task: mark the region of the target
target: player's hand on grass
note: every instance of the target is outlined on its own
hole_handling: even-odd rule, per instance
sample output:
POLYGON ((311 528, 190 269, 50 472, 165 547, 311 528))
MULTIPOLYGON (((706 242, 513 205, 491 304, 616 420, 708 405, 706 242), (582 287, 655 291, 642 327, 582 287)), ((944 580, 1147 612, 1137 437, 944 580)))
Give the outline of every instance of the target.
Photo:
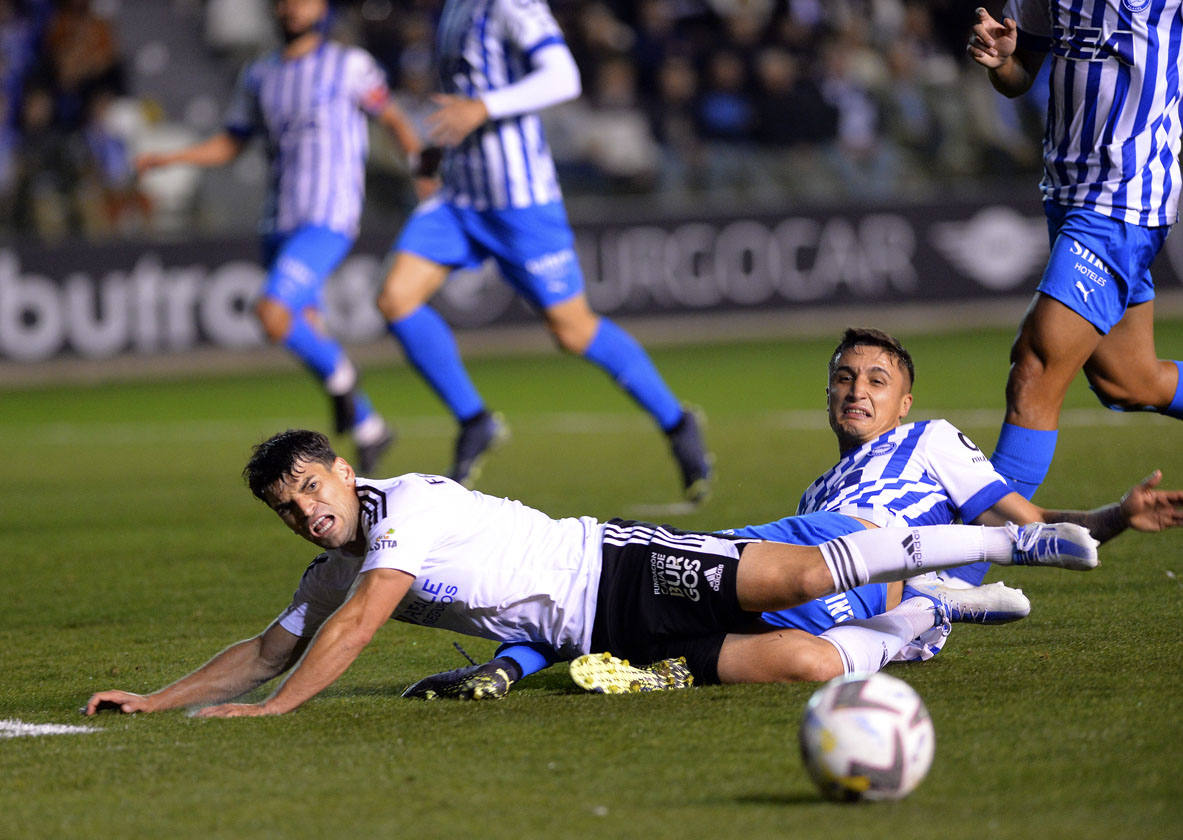
POLYGON ((1157 487, 1162 479, 1162 470, 1155 470, 1152 474, 1125 494, 1120 504, 1121 515, 1128 526, 1136 530, 1147 532, 1156 532, 1183 525, 1183 491, 1175 490, 1158 490, 1157 487))
POLYGON ((440 108, 426 118, 430 141, 443 147, 454 147, 488 119, 488 111, 482 100, 446 94, 437 94, 431 98, 440 108))
POLYGON ((268 710, 261 704, 227 703, 207 707, 196 712, 195 717, 212 718, 249 717, 270 715, 277 713, 268 710))
POLYGON ((89 699, 86 706, 81 710, 88 716, 92 716, 101 711, 114 711, 126 714, 132 714, 142 712, 149 712, 153 710, 150 699, 146 696, 119 690, 109 690, 94 694, 89 699))
POLYGON ((975 10, 976 22, 972 28, 972 32, 967 48, 968 54, 979 64, 987 68, 997 69, 1008 61, 1017 48, 1017 24, 1013 19, 1005 18, 1000 24, 985 9, 980 7, 975 10))

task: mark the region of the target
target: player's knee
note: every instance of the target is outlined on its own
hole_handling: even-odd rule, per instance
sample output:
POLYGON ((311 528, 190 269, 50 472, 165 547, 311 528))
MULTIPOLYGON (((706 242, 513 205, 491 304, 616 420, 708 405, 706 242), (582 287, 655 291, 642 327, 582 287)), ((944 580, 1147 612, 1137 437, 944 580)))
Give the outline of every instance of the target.
POLYGON ((557 347, 565 352, 577 355, 582 355, 590 344, 592 335, 567 323, 547 322, 547 327, 557 347))
POLYGON ((269 298, 262 298, 255 304, 255 313, 261 325, 268 340, 274 343, 284 341, 291 329, 291 323, 292 315, 289 309, 279 301, 269 298))
POLYGON ((403 291, 398 284, 388 282, 384 286, 377 297, 377 307, 387 321, 395 321, 400 320, 413 312, 419 304, 403 291))
POLYGON ((786 657, 778 682, 825 682, 844 673, 841 658, 834 647, 819 638, 816 644, 796 647, 790 656, 786 657))
POLYGON ((576 355, 583 355, 591 344, 594 339, 599 320, 589 314, 588 318, 580 316, 559 318, 547 318, 546 324, 557 346, 564 351, 576 355))
POLYGON ((1139 389, 1136 383, 1132 383, 1135 387, 1129 387, 1125 384, 1103 378, 1089 375, 1089 386, 1101 404, 1108 409, 1116 411, 1142 411, 1157 403, 1156 396, 1149 388, 1139 389))

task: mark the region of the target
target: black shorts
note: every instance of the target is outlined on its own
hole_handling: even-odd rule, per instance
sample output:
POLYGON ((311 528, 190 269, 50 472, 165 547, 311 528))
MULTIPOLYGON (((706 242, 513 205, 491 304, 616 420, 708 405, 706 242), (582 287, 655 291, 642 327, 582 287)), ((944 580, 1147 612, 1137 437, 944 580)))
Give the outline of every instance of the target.
POLYGON ((603 562, 591 643, 593 652, 607 651, 639 665, 684 655, 697 684, 718 683, 717 660, 726 634, 749 629, 760 615, 739 608, 736 585, 739 558, 744 547, 752 539, 683 531, 666 526, 615 519, 605 523, 602 547, 603 562))

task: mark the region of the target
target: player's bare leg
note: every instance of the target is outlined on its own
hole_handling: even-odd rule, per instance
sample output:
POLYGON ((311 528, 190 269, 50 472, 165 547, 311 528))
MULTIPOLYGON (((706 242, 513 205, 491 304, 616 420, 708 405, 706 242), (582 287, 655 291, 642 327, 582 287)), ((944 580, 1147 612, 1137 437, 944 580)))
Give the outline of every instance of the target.
POLYGON ((902 580, 927 571, 937 571, 979 561, 1007 565, 1041 565, 1088 571, 1098 565, 1096 542, 1082 526, 1062 523, 999 527, 940 525, 899 528, 867 529, 833 539, 814 547, 771 542, 758 542, 745 545, 737 568, 736 591, 739 606, 750 613, 780 610, 864 584, 902 580))
MULTIPOLYGON (((1030 499, 1043 481, 1053 460, 1057 441, 1060 410, 1069 385, 1099 343, 1100 335, 1091 323, 1052 297, 1037 292, 1024 318, 1011 352, 1011 366, 1006 389, 1007 411, 991 461, 995 468, 1015 491, 1030 499)), ((985 571, 979 568, 969 581, 979 584, 985 571)))
POLYGON ((1019 334, 1011 349, 1011 366, 1006 388, 1007 411, 1005 422, 1028 429, 1053 430, 1057 428, 1061 407, 1069 385, 1096 349, 1102 338, 1093 325, 1071 309, 1053 298, 1038 292, 1021 324, 1019 334))
POLYGON ((770 632, 754 634, 731 634, 727 636, 720 651, 717 667, 719 681, 723 684, 810 681, 825 681, 844 673, 843 661, 836 647, 828 641, 801 630, 790 628, 779 628, 770 632))
POLYGON ((396 321, 406 317, 428 301, 442 287, 451 269, 414 253, 400 251, 395 256, 386 276, 377 301, 378 308, 387 321, 396 321))
POLYGON ((1101 339, 1092 355, 1084 365, 1084 371, 1091 386, 1104 405, 1124 411, 1153 410, 1162 412, 1168 410, 1179 387, 1179 367, 1174 361, 1158 359, 1154 338, 1154 313, 1153 300, 1128 308, 1122 319, 1101 339))
POLYGON ((546 325, 560 348, 569 353, 582 356, 591 344, 599 328, 601 319, 591 309, 586 297, 582 292, 564 301, 547 307, 543 313, 546 325))

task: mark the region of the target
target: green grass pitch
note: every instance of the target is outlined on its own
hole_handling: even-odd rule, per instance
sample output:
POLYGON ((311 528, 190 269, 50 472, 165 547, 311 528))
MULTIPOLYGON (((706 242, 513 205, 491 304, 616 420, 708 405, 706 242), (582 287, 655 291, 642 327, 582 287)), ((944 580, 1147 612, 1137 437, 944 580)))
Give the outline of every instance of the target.
MULTIPOLYGON (((850 807, 820 801, 796 756, 796 727, 812 685, 713 687, 663 695, 608 697, 578 693, 561 665, 527 679, 499 703, 425 703, 400 700, 401 689, 422 675, 463 664, 449 634, 391 623, 336 685, 288 717, 204 722, 176 712, 140 717, 99 716, 92 734, 0 739, 0 838, 159 836, 174 838, 365 837, 597 838, 816 837, 1162 838, 1183 836, 1183 641, 1183 534, 1167 535, 1125 534, 1102 550, 1102 568, 1087 574, 1016 568, 1005 577, 1030 595, 1034 613, 1022 623, 998 628, 956 627, 943 654, 931 662, 889 669, 918 688, 934 717, 938 751, 928 779, 903 803, 850 807)), ((238 475, 252 443, 287 425, 324 426, 326 405, 295 366, 279 374, 208 377, 90 387, 32 387, 0 391, 0 512, 0 719, 80 725, 77 708, 102 687, 151 690, 197 666, 224 645, 261 630, 283 606, 314 549, 291 534, 244 488, 238 475)), ((491 405, 506 412, 514 437, 488 464, 480 489, 517 497, 554 515, 632 516, 706 530, 764 521, 792 512, 804 486, 837 458, 823 411, 824 363, 835 338, 661 348, 653 356, 679 394, 705 408, 718 472, 714 499, 693 514, 676 511, 677 477, 658 432, 598 371, 558 355, 479 357, 470 367, 491 405)), ((1093 507, 1109 501, 1158 466, 1168 486, 1183 486, 1183 425, 1157 416, 1119 416, 1101 408, 1079 381, 1067 400, 1056 463, 1037 500, 1050 507, 1093 507)), ((1010 330, 946 335, 903 334, 919 366, 914 419, 946 415, 989 452, 997 434, 1010 330)), ((367 370, 367 388, 402 433, 384 466, 387 473, 445 471, 453 428, 434 399, 406 368, 392 364, 367 370)), ((1183 321, 1158 325, 1162 353, 1183 354, 1183 321)), ((492 653, 492 642, 461 640, 477 658, 492 653)))

